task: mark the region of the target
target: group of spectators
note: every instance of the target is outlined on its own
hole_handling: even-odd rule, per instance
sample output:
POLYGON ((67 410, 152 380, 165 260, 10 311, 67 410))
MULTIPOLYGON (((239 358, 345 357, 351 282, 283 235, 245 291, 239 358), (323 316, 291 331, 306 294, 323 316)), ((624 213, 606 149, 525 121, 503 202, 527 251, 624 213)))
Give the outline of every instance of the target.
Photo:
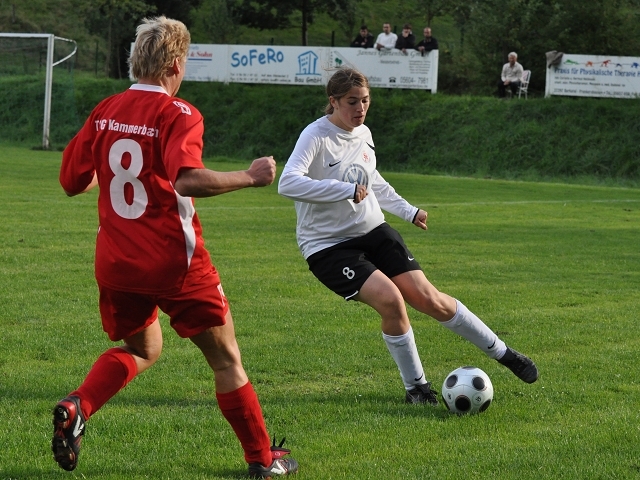
MULTIPOLYGON (((432 36, 431 28, 427 27, 423 28, 423 39, 416 44, 411 24, 407 23, 403 25, 402 32, 400 36, 391 31, 391 27, 389 23, 383 23, 383 30, 374 42, 374 37, 369 31, 367 25, 361 25, 359 33, 351 43, 350 47, 365 48, 375 48, 379 50, 399 49, 406 55, 407 50, 418 50, 423 56, 433 50, 438 50, 438 42, 436 38, 432 36)), ((513 94, 516 94, 521 84, 524 71, 522 65, 517 62, 517 53, 511 52, 508 56, 508 62, 504 65, 501 73, 501 77, 497 84, 498 90, 497 94, 501 98, 505 98, 507 89, 510 89, 513 94)))
POLYGON ((432 36, 431 28, 425 27, 423 31, 424 38, 416 44, 411 24, 404 24, 401 35, 399 36, 391 31, 391 27, 389 23, 384 23, 382 31, 374 42, 374 37, 369 31, 367 25, 362 25, 358 34, 351 44, 351 47, 370 48, 376 48, 377 50, 390 49, 397 49, 406 54, 408 50, 418 50, 424 55, 430 51, 438 49, 438 42, 436 38, 432 36))

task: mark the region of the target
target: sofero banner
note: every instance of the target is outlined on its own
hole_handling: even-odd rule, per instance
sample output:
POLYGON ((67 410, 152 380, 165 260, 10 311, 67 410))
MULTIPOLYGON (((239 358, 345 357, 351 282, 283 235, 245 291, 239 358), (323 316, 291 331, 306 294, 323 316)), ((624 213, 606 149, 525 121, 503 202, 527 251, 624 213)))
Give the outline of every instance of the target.
POLYGON ((336 67, 349 66, 357 69, 367 76, 372 87, 385 88, 423 89, 437 92, 438 50, 423 55, 414 49, 405 54, 395 49, 379 51, 375 49, 318 47, 271 46, 261 45, 223 45, 191 44, 188 56, 185 81, 203 81, 303 85, 325 85, 336 67))

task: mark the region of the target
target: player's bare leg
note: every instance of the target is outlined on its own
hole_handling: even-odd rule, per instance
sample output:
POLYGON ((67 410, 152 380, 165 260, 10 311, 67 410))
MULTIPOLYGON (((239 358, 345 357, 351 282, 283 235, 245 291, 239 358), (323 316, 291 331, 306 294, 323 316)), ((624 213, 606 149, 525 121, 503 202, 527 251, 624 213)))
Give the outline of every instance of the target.
POLYGON ((412 270, 396 276, 391 279, 401 293, 405 301, 415 309, 432 317, 440 322, 445 322, 451 319, 456 313, 456 300, 445 293, 441 292, 434 286, 429 281, 421 270, 412 270))
POLYGON ((153 365, 158 359, 162 351, 163 341, 161 328, 159 320, 157 318, 154 322, 143 330, 131 336, 124 339, 125 346, 120 347, 132 355, 136 363, 138 370, 138 375, 153 365))
POLYGON ((236 339, 233 321, 230 312, 226 318, 226 324, 218 327, 212 327, 189 339, 201 350, 207 362, 214 372, 216 393, 226 393, 235 390, 245 385, 249 380, 242 365, 240 351, 236 339))

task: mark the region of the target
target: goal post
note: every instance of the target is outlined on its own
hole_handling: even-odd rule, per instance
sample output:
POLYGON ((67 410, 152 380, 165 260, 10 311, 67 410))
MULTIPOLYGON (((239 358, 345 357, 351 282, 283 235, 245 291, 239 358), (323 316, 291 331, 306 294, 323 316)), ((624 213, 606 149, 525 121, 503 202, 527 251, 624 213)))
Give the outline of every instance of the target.
POLYGON ((33 38, 46 40, 47 44, 45 74, 45 85, 42 139, 42 148, 46 150, 50 148, 50 131, 51 109, 52 86, 53 80, 53 67, 62 63, 75 55, 77 51, 77 43, 73 40, 49 34, 21 33, 0 33, 0 38, 33 38), (73 50, 66 56, 54 62, 54 52, 56 39, 73 44, 73 50))

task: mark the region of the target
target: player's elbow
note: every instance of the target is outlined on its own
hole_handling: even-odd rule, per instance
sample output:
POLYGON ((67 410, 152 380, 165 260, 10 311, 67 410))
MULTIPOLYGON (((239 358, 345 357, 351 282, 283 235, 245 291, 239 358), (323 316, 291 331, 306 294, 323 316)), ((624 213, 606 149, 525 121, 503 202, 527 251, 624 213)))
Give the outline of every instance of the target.
POLYGON ((179 173, 174 183, 174 189, 181 197, 195 197, 200 196, 202 189, 204 169, 186 168, 182 168, 179 173))
POLYGON ((64 192, 68 197, 72 197, 77 195, 81 193, 82 189, 78 189, 77 186, 72 183, 68 182, 63 182, 61 179, 60 184, 64 192))
POLYGON ((298 175, 295 175, 285 171, 281 176, 278 182, 278 193, 286 197, 289 197, 298 179, 298 175))

